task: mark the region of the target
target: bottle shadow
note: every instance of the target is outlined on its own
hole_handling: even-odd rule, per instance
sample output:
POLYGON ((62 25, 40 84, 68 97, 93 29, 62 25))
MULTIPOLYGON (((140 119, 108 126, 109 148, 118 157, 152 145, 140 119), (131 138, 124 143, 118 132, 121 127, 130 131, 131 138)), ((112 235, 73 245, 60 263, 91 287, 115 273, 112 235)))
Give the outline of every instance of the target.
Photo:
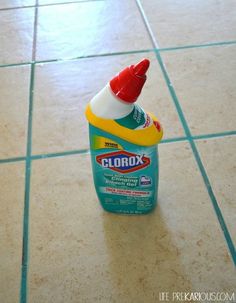
POLYGON ((141 216, 131 216, 111 214, 103 212, 103 225, 109 261, 109 273, 114 290, 116 300, 113 302, 132 303, 154 303, 168 300, 174 302, 173 297, 173 292, 191 291, 191 283, 187 278, 184 271, 183 265, 181 265, 181 253, 177 247, 173 242, 171 233, 165 223, 159 204, 157 208, 153 213, 141 216), (161 300, 164 298, 162 292, 168 292, 166 300, 161 300))

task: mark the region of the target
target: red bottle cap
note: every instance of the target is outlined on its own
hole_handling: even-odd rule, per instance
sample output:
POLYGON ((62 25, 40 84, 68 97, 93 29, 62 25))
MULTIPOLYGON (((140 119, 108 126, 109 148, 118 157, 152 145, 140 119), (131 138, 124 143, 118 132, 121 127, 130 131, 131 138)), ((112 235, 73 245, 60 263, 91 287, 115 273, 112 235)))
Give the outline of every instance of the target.
POLYGON ((137 65, 132 65, 126 68, 122 71, 110 81, 110 85, 111 89, 116 96, 123 101, 128 102, 126 103, 131 103, 135 102, 140 94, 144 84, 146 80, 146 71, 148 70, 150 62, 148 59, 143 59, 143 60, 136 64, 137 65))

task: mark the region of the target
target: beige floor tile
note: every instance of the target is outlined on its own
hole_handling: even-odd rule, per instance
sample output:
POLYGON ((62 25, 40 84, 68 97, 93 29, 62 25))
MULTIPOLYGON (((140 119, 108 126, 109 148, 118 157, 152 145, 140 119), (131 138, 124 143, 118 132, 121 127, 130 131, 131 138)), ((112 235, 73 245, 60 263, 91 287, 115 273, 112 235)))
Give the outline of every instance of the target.
MULTIPOLYGON (((118 72, 130 64, 134 64, 143 58, 144 54, 137 55, 126 55, 86 59, 73 62, 67 62, 42 65, 38 65, 36 69, 34 105, 33 128, 33 154, 38 153, 55 152, 74 149, 88 148, 88 126, 84 114, 85 106, 98 91, 118 72)), ((140 97, 140 104, 157 115, 162 123, 165 130, 165 138, 179 136, 183 135, 183 131, 170 97, 155 56, 150 54, 145 54, 151 60, 151 64, 147 82, 140 97)))
POLYGON ((29 94, 29 86, 30 70, 29 66, 24 66, 20 67, 10 67, 0 68, 0 109, 0 159, 1 159, 19 156, 25 156, 26 152, 27 127, 29 94))
POLYGON ((236 129, 236 105, 234 101, 236 97, 236 88, 235 84, 236 72, 236 46, 222 46, 220 47, 212 47, 201 49, 179 51, 174 53, 170 52, 161 54, 166 66, 170 77, 172 81, 178 97, 191 131, 193 135, 228 131, 236 129))
POLYGON ((152 214, 144 216, 120 216, 103 212, 99 205, 93 188, 89 155, 79 155, 62 158, 39 160, 33 162, 32 172, 30 234, 29 298, 29 302, 77 302, 90 303, 98 302, 109 303, 158 302, 159 291, 233 291, 236 281, 233 265, 224 238, 193 156, 187 143, 160 145, 161 164, 159 200, 158 208, 152 214))
POLYGON ((25 6, 35 5, 35 0, 1 0, 0 3, 0 9, 5 8, 24 7, 25 6))
POLYGON ((37 59, 68 58, 86 55, 115 52, 151 48, 151 43, 148 35, 134 0, 130 1, 115 1, 92 1, 63 5, 43 7, 39 8, 37 47, 37 59))
POLYGON ((210 0, 206 1, 202 0, 197 1, 193 0, 176 0, 178 1, 166 0, 159 1, 153 0, 148 1, 142 0, 141 1, 143 8, 155 37, 160 47, 169 47, 200 44, 223 41, 236 40, 236 17, 235 12, 236 8, 236 4, 235 0, 221 1, 210 0))
POLYGON ((236 149, 236 137, 223 137, 225 138, 196 141, 197 146, 199 150, 203 163, 206 169, 208 175, 219 206, 222 212, 226 224, 228 228, 235 245, 236 245, 236 207, 235 203, 236 197, 235 187, 236 181, 236 157, 235 153, 236 149))
POLYGON ((0 302, 9 303, 18 302, 19 298, 21 275, 22 236, 23 224, 22 226, 23 219, 24 197, 24 173, 25 167, 24 163, 11 163, 9 164, 1 164, 0 167, 0 261, 0 302))
POLYGON ((31 61, 32 51, 33 32, 34 16, 34 8, 23 8, 21 9, 16 9, 12 10, 0 11, 0 64, 7 64, 31 61))

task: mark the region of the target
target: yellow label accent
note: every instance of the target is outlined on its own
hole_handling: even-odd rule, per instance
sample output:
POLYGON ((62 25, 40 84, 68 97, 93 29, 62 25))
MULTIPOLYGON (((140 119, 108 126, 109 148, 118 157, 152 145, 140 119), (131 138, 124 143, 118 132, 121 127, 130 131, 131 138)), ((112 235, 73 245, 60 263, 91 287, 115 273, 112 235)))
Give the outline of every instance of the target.
MULTIPOLYGON (((85 112, 86 117, 90 124, 106 132, 108 132, 118 137, 131 143, 143 146, 149 146, 157 144, 162 138, 163 134, 163 129, 158 130, 155 126, 153 122, 151 126, 143 129, 131 130, 133 129, 128 129, 120 125, 113 120, 100 118, 94 115, 91 110, 90 106, 88 105, 85 112)), ((154 121, 158 121, 155 115, 149 114, 154 121)))
POLYGON ((121 145, 114 141, 108 138, 103 137, 94 135, 92 141, 92 148, 95 149, 101 149, 105 148, 112 149, 118 149, 123 150, 123 147, 121 145))

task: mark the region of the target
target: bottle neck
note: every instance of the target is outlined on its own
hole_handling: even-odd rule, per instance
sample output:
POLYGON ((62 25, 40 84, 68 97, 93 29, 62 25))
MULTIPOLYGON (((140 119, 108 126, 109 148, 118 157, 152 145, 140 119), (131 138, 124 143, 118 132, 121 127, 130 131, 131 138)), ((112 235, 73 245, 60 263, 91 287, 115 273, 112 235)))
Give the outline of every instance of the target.
POLYGON ((110 87, 109 83, 91 100, 90 105, 92 112, 97 116, 101 118, 108 119, 117 119, 122 118, 130 114, 134 107, 134 104, 132 104, 124 102, 115 96, 110 87))

